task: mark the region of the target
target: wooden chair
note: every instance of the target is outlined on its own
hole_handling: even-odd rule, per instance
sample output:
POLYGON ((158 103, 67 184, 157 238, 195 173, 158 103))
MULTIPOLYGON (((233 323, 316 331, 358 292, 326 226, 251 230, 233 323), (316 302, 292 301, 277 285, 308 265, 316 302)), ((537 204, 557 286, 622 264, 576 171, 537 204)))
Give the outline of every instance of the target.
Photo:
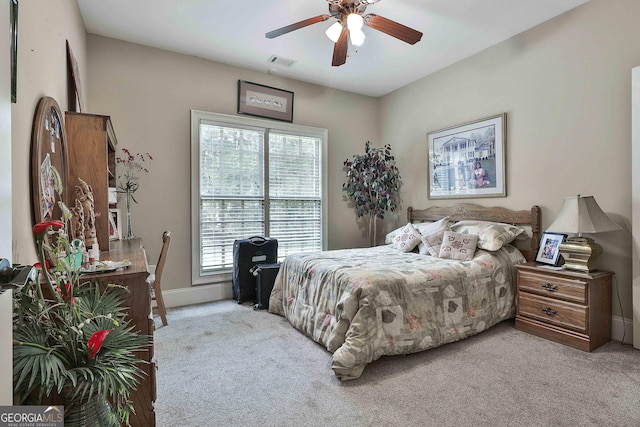
POLYGON ((165 231, 162 236, 163 244, 159 258, 155 267, 155 271, 148 276, 147 281, 150 285, 151 297, 152 301, 156 301, 157 308, 164 326, 168 325, 166 314, 166 309, 161 288, 161 279, 171 239, 171 232, 165 231))

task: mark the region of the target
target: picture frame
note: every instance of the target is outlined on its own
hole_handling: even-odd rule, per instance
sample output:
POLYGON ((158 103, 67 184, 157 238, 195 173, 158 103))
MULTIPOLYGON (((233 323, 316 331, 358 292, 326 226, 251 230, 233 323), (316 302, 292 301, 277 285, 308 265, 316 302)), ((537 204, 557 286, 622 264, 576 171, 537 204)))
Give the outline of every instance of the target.
POLYGON ((289 122, 293 122, 293 109, 294 93, 289 91, 242 80, 238 80, 238 97, 237 110, 238 114, 242 114, 289 122))
POLYGON ((120 209, 109 209, 109 240, 112 241, 122 240, 122 218, 120 209))
POLYGON ((428 199, 446 199, 492 197, 506 197, 506 127, 507 113, 496 115, 427 133, 428 151, 428 199))
POLYGON ((67 60, 67 66, 68 70, 67 74, 68 78, 68 92, 69 110, 81 112, 83 111, 83 93, 78 64, 70 45, 69 40, 66 40, 67 60))
POLYGON ((11 81, 11 103, 17 103, 17 54, 18 32, 18 0, 9 0, 10 6, 10 41, 11 81))
POLYGON ((540 242, 539 248, 536 257, 536 261, 545 264, 553 266, 558 266, 560 259, 559 245, 565 241, 568 235, 564 234, 558 233, 543 232, 540 242))

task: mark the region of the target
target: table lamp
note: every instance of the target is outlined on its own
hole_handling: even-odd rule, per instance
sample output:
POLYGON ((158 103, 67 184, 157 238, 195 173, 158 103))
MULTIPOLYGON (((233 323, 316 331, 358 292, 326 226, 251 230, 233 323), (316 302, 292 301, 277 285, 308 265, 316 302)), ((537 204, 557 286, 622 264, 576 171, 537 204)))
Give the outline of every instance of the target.
POLYGON ((568 237, 565 242, 561 243, 558 248, 565 261, 564 268, 588 273, 594 270, 594 261, 602 252, 602 247, 592 239, 581 235, 585 233, 591 234, 621 230, 622 228, 615 223, 604 213, 595 200, 593 196, 577 196, 566 197, 560 212, 547 231, 561 233, 573 233, 577 236, 568 237))

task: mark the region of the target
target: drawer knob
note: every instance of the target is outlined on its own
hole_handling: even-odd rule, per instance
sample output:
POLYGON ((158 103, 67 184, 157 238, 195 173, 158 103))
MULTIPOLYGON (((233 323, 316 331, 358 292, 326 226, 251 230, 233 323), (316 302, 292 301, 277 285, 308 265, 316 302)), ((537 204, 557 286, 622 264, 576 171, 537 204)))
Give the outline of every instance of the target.
POLYGON ((556 315, 557 314, 557 310, 555 310, 549 307, 542 307, 541 310, 544 313, 550 316, 556 315))
POLYGON ((547 282, 548 283, 542 283, 541 286, 544 289, 550 292, 553 292, 557 290, 558 288, 558 286, 547 282))

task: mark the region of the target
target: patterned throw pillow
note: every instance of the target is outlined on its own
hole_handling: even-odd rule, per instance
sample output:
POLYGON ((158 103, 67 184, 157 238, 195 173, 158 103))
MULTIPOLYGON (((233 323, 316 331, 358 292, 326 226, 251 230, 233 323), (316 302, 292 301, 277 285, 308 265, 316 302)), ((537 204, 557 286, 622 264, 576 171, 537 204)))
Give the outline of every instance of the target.
POLYGON ((406 253, 412 251, 418 244, 421 240, 421 236, 419 232, 415 229, 411 223, 407 223, 397 235, 393 239, 393 243, 394 248, 406 253))
POLYGON ((485 221, 464 220, 456 223, 451 226, 451 230, 460 233, 474 235, 478 235, 478 247, 490 251, 495 251, 501 248, 503 245, 511 243, 516 237, 525 231, 523 228, 508 224, 485 221))
MULTIPOLYGON (((394 237, 396 237, 401 232, 404 227, 404 226, 395 229, 386 234, 384 243, 387 244, 392 244, 393 242, 394 237)), ((418 232, 421 232, 423 228, 429 226, 427 225, 433 224, 432 220, 431 222, 427 222, 411 223, 418 232)))
POLYGON ((440 249, 439 258, 467 261, 471 260, 475 253, 478 241, 478 236, 476 235, 458 233, 451 231, 446 231, 444 234, 443 241, 440 249))
POLYGON ((446 217, 438 221, 432 223, 420 229, 421 239, 421 243, 419 246, 419 252, 422 254, 428 254, 436 257, 439 255, 440 249, 445 231, 449 230, 449 218, 446 217))

